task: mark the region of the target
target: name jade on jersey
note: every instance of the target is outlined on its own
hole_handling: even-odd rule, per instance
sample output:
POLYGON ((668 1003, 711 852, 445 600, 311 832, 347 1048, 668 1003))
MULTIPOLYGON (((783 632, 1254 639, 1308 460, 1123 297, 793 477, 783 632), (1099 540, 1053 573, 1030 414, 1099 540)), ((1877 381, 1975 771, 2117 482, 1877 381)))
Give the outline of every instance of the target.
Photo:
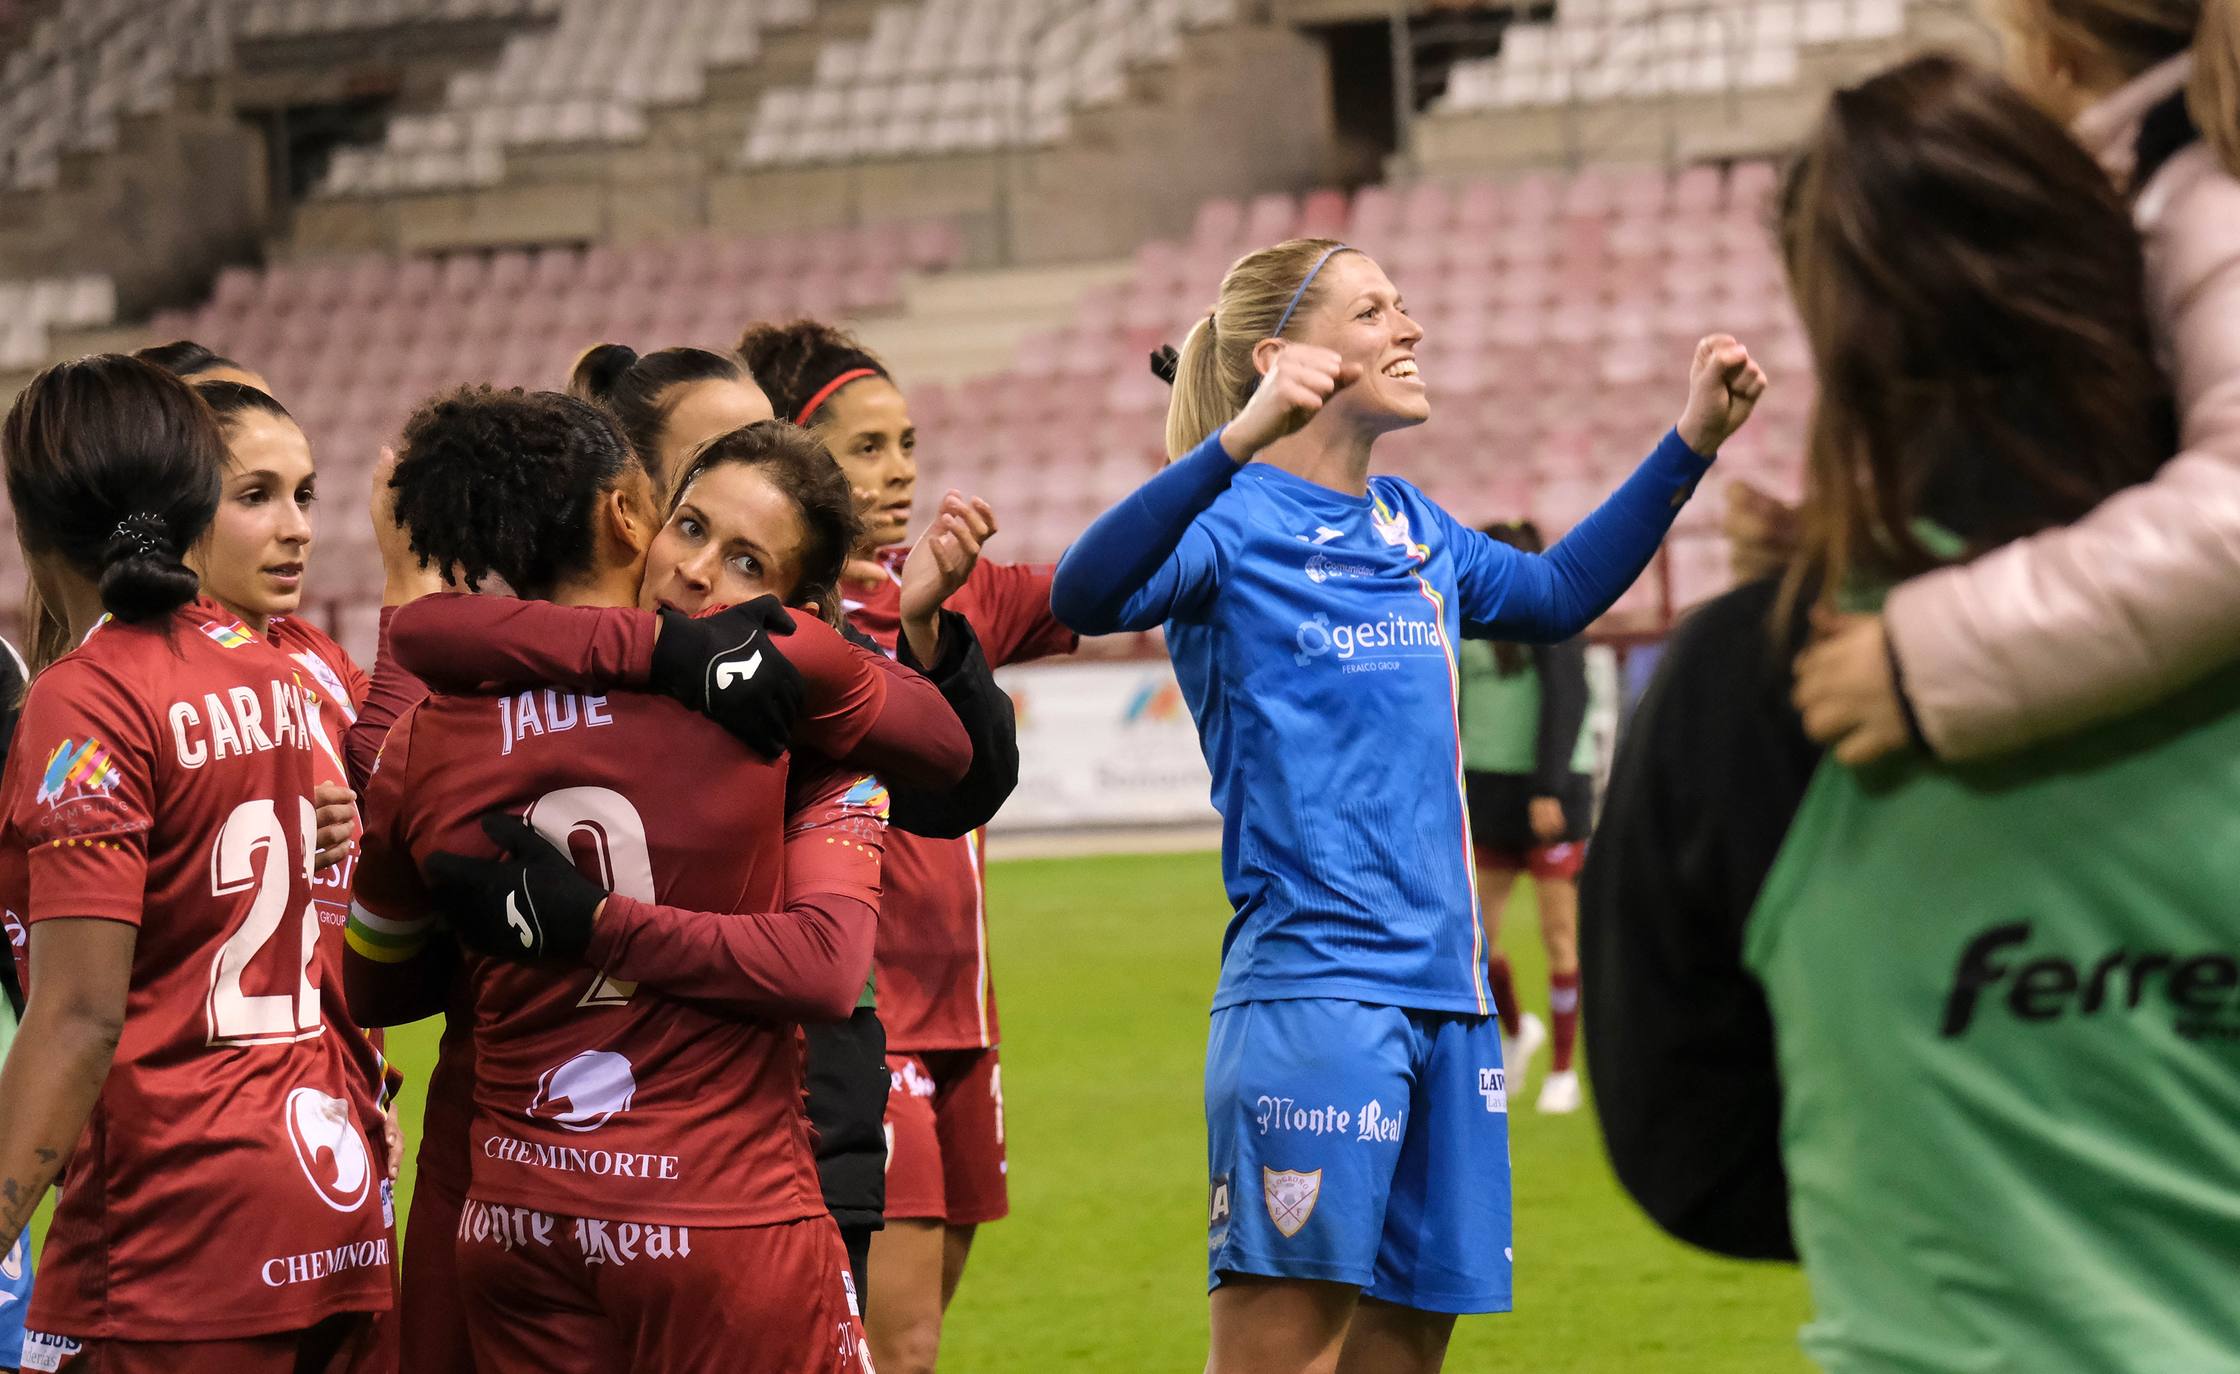
POLYGON ((186 700, 174 701, 166 716, 180 767, 191 770, 232 757, 284 748, 310 748, 319 737, 312 726, 312 710, 306 691, 294 681, 273 680, 269 685, 269 708, 252 687, 237 684, 224 694, 204 693, 199 704, 186 700))
POLYGON ((2159 983, 2159 996, 2176 1014, 2176 1030, 2186 1038, 2240 1039, 2240 958, 2229 952, 2177 953, 2117 948, 2085 966, 2057 952, 2026 959, 2018 957, 2035 935, 2031 922, 2014 922, 1986 929, 1964 947, 1956 964, 1941 1026, 1943 1038, 1959 1038, 1973 1026, 1983 1001, 2003 990, 2006 1010, 2021 1022, 2048 1022, 2068 1015, 2093 1016, 2105 1010, 2137 1011, 2159 983))
POLYGON ((565 732, 579 728, 599 728, 613 724, 608 696, 546 690, 526 691, 500 697, 501 755, 511 755, 515 745, 530 738, 565 732))

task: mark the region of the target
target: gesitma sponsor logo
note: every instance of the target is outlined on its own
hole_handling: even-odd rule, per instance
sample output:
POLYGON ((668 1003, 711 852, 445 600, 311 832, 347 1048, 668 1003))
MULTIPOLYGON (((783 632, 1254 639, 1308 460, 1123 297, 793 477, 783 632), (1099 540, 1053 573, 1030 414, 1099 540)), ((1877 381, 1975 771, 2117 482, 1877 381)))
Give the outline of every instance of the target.
POLYGON ((2079 960, 2059 951, 2030 948, 2036 932, 2030 921, 1995 925, 1975 936, 1958 954, 1940 1028, 1943 1038, 1963 1037, 1989 1013, 2000 1012, 2022 1024, 2141 1013, 2170 1017, 2177 1032, 2188 1039, 2240 1040, 2240 957, 2229 949, 2187 951, 2121 947, 2079 960))
POLYGON ((1333 622, 1327 614, 1319 612, 1298 624, 1294 636, 1294 664, 1303 667, 1327 658, 1345 666, 1360 663, 1385 663, 1405 657, 1444 655, 1444 641, 1439 622, 1430 616, 1410 616, 1389 610, 1383 616, 1355 621, 1333 622))
POLYGON ((529 1112, 530 1117, 576 1132, 594 1132, 615 1115, 629 1111, 634 1099, 636 1084, 631 1063, 625 1056, 609 1051, 583 1051, 541 1075, 529 1112))
POLYGON ((370 1194, 374 1174, 370 1151, 346 1101, 313 1088, 299 1087, 288 1093, 283 1110, 285 1128, 303 1173, 319 1197, 334 1210, 347 1213, 357 1210, 370 1194))

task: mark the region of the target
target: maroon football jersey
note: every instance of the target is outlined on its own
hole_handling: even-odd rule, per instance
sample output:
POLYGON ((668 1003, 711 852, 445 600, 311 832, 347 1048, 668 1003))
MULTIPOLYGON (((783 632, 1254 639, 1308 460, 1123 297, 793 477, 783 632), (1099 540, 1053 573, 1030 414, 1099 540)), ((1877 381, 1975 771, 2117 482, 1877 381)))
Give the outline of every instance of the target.
POLYGON ((204 600, 151 626, 106 622, 33 684, 7 764, 0 848, 0 895, 12 920, 107 918, 138 927, 124 1033, 87 1130, 70 1158, 28 1320, 38 1330, 80 1336, 211 1341, 302 1328, 341 1311, 386 1309, 391 1303, 389 1189, 353 1104, 347 1036, 324 1019, 318 909, 312 894, 313 785, 323 766, 312 687, 301 669, 204 600))
MULTIPOLYGON (((483 1201, 636 1224, 755 1225, 816 1216, 824 1210, 801 1104, 803 1086, 796 1027, 673 998, 591 969, 470 959, 473 1005, 472 1194, 483 1201)), ((664 697, 541 689, 494 696, 431 696, 393 726, 368 791, 366 853, 357 895, 362 908, 401 930, 429 918, 413 874, 434 852, 491 853, 477 818, 496 809, 524 816, 606 888, 631 899, 704 913, 772 913, 784 907, 788 884, 786 763, 762 761, 711 721, 664 697)), ((815 809, 819 846, 835 855, 849 850, 876 875, 878 823, 869 786, 835 784, 815 809)))
MULTIPOLYGON (((878 1009, 891 1048, 911 1052, 992 1046, 999 1040, 999 1029, 988 957, 981 833, 947 841, 895 832, 889 835, 883 877, 884 893, 876 959, 878 1009)), ((1052 565, 1004 565, 982 559, 967 582, 946 604, 970 622, 991 667, 1074 651, 1079 637, 1056 620, 1048 604, 1052 565)), ((879 585, 842 584, 849 621, 893 654, 900 626, 899 574, 905 550, 891 549, 882 557, 890 576, 879 585)))

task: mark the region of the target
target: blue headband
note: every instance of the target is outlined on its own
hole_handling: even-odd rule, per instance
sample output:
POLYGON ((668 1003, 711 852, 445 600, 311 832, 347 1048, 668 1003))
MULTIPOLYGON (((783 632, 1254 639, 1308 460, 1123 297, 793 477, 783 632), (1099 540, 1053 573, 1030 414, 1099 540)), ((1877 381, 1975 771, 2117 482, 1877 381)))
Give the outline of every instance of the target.
POLYGON ((1329 259, 1337 253, 1350 250, 1349 246, 1341 243, 1326 250, 1315 262, 1298 287, 1284 311, 1270 337, 1281 338, 1290 319, 1303 298, 1305 293, 1329 259))

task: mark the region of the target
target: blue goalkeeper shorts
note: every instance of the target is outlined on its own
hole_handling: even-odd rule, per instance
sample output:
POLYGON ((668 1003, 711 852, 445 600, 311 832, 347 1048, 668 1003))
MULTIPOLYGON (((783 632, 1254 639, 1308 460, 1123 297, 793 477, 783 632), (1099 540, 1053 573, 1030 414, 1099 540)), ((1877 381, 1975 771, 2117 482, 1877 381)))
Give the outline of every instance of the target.
POLYGON ((25 1336, 25 1319, 31 1296, 32 1276, 28 1230, 0 1260, 0 1369, 13 1369, 19 1365, 25 1336))
POLYGON ((1205 1092, 1209 1150, 1209 1289, 1231 1274, 1335 1281, 1360 1287, 1368 1297, 1420 1310, 1455 1314, 1508 1311, 1511 1306, 1511 1190, 1506 1086, 1497 1022, 1490 1016, 1427 1012, 1329 998, 1244 1003, 1216 1010, 1211 1018, 1205 1092))

